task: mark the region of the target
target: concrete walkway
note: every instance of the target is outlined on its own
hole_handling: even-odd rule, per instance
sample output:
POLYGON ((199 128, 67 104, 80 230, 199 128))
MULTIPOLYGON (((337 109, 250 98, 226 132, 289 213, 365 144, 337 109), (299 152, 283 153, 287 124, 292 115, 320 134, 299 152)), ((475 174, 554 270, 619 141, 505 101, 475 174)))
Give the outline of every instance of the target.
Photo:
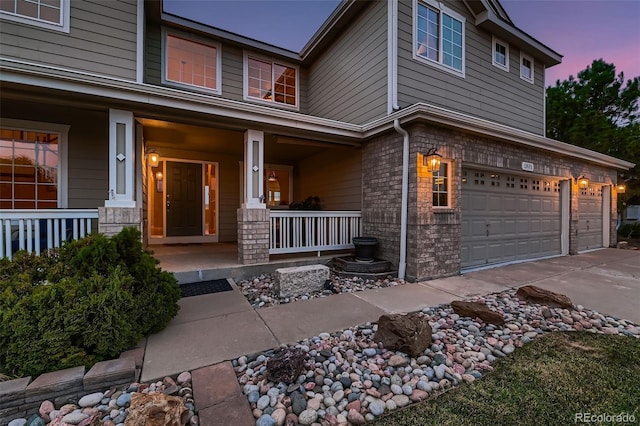
POLYGON ((291 343, 325 332, 330 332, 370 321, 376 321, 383 313, 405 313, 477 295, 492 293, 533 283, 538 286, 565 294, 576 304, 640 324, 640 251, 628 250, 604 249, 574 256, 561 257, 471 272, 464 275, 388 288, 336 295, 254 310, 234 285, 234 291, 180 299, 180 312, 163 331, 148 337, 141 379, 147 381, 182 372, 212 365, 244 355, 270 349, 284 343, 291 343))

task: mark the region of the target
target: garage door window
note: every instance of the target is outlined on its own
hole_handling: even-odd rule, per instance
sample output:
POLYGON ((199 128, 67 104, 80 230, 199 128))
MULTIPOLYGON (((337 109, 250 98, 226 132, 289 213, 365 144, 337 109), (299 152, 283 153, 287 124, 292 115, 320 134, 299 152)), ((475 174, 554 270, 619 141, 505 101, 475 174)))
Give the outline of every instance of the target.
POLYGON ((433 207, 450 207, 449 196, 450 192, 449 187, 450 182, 449 175, 449 164, 443 161, 438 171, 433 174, 433 207))

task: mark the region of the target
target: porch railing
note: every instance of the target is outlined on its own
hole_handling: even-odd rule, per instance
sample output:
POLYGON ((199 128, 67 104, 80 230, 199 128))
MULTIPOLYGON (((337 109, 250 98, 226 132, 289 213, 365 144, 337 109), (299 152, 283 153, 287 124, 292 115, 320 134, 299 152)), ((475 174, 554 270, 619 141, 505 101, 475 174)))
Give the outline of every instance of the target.
POLYGON ((14 253, 19 250, 25 250, 39 254, 48 249, 61 246, 64 241, 79 239, 84 237, 97 229, 98 209, 43 209, 41 210, 0 210, 0 258, 5 257, 11 259, 14 253))
POLYGON ((352 238, 360 236, 361 212, 357 211, 310 211, 270 210, 270 254, 276 254, 347 249, 353 248, 352 238))

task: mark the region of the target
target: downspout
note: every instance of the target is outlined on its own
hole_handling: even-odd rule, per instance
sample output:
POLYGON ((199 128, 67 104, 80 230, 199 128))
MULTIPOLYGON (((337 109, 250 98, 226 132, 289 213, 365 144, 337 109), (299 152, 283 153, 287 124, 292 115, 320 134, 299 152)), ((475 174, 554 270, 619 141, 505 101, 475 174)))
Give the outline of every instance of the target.
MULTIPOLYGON (((400 109, 397 103, 398 99, 397 82, 398 40, 398 0, 392 0, 388 2, 388 98, 388 115, 400 109)), ((400 127, 399 119, 394 119, 394 128, 403 138, 402 171, 402 185, 401 196, 400 251, 398 270, 398 278, 405 280, 406 270, 407 232, 408 200, 408 177, 409 155, 409 135, 407 131, 400 127)))

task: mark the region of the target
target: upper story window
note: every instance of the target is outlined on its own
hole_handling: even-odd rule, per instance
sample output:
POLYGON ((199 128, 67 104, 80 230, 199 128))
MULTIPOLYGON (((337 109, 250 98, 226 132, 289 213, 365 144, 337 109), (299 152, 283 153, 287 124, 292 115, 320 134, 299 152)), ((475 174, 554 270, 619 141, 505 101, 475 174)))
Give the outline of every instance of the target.
POLYGON ((524 80, 534 84, 534 62, 533 58, 521 52, 520 61, 520 77, 524 80))
POLYGON ((421 60, 427 63, 435 65, 464 77, 465 57, 465 49, 464 45, 465 37, 465 18, 439 3, 432 0, 414 0, 414 13, 415 17, 414 32, 414 59, 421 60))
POLYGON ((433 186, 432 190, 433 194, 433 207, 450 207, 450 184, 449 169, 450 165, 448 162, 442 161, 439 170, 433 174, 433 186))
POLYGON ((165 33, 165 71, 163 82, 179 85, 199 88, 219 94, 221 93, 220 86, 220 50, 218 44, 200 42, 172 34, 165 33))
POLYGON ((0 0, 0 17, 3 19, 60 31, 69 32, 70 0, 0 0))
POLYGON ((60 146, 61 134, 52 132, 21 129, 0 128, 0 209, 30 209, 57 208, 59 204, 59 193, 60 179, 58 171, 60 164, 60 146))
POLYGON ((509 72, 509 45, 496 38, 494 36, 492 40, 493 45, 492 50, 492 56, 493 58, 492 63, 496 66, 509 72))
POLYGON ((284 64, 277 61, 256 57, 249 55, 245 55, 245 78, 244 91, 245 99, 271 103, 298 109, 298 68, 294 66, 284 64))

